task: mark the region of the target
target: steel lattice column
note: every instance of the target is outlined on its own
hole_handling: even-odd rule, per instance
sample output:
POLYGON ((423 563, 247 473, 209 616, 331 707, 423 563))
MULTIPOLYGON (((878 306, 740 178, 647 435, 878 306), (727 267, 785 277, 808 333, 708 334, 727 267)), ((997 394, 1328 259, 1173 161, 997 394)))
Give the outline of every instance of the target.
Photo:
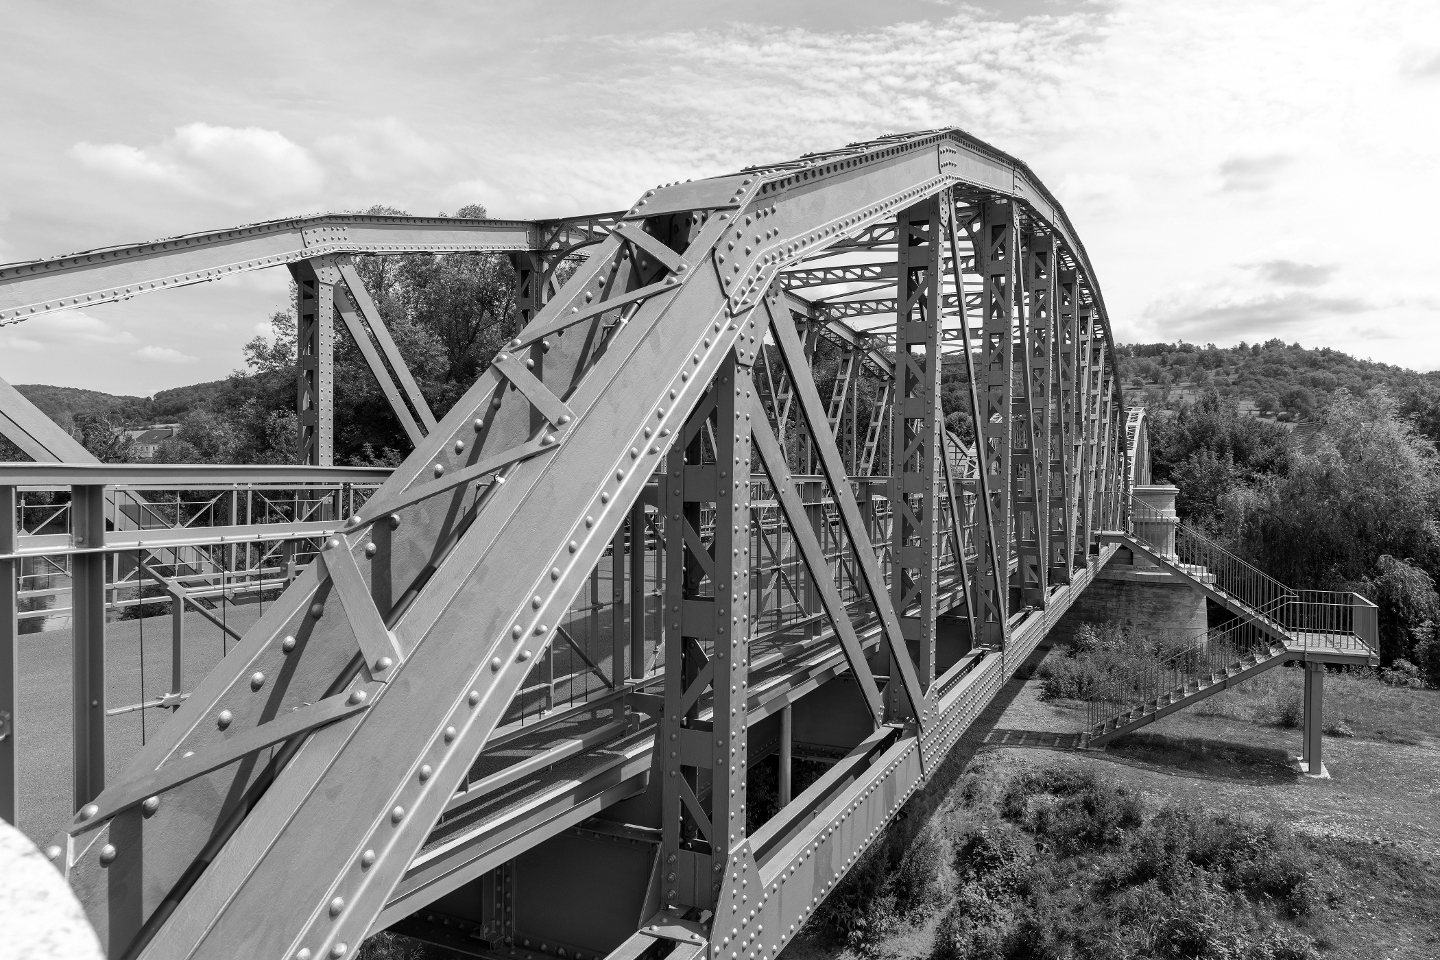
POLYGON ((977 437, 983 436, 982 468, 988 475, 993 530, 982 528, 979 556, 985 556, 992 536, 998 569, 981 569, 980 594, 987 599, 981 606, 987 611, 980 641, 996 648, 1004 644, 1005 624, 1002 618, 1008 615, 1008 574, 1012 537, 1011 477, 1012 473, 1012 410, 1014 298, 1017 252, 1017 229, 1014 206, 1006 201, 985 202, 978 235, 973 238, 976 266, 982 277, 982 336, 984 424, 977 424, 977 437))
POLYGON ((1055 406, 1051 444, 1051 476, 1050 511, 1052 519, 1049 559, 1051 582, 1070 584, 1074 552, 1073 493, 1074 483, 1075 366, 1077 345, 1076 272, 1072 269, 1061 269, 1057 258, 1055 265, 1054 309, 1056 314, 1055 331, 1056 338, 1053 387, 1055 406))
POLYGON ((668 908, 713 907, 728 856, 744 842, 747 768, 746 717, 748 661, 751 425, 743 410, 753 389, 749 368, 732 351, 668 456, 663 494, 665 534, 665 710, 660 727, 662 758, 662 904, 668 908), (704 426, 714 416, 715 463, 707 462, 704 426), (713 536, 707 545, 701 538, 704 515, 713 516, 713 536), (708 690, 713 713, 707 722, 700 717, 701 701, 708 690))
MULTIPOLYGON (((935 622, 938 585, 940 457, 944 455, 941 438, 942 422, 938 407, 940 392, 940 323, 942 252, 948 216, 940 197, 935 196, 900 213, 897 225, 899 295, 896 323, 895 397, 891 420, 892 601, 923 689, 935 678, 935 622)), ((900 684, 891 684, 888 709, 893 717, 907 707, 900 684)))
POLYGON ((1049 499, 1051 458, 1051 388, 1053 332, 1053 283, 1054 239, 1031 228, 1023 234, 1023 324, 1025 360, 1022 408, 1025 412, 1023 433, 1029 456, 1020 460, 1029 476, 1017 477, 1017 511, 1022 516, 1017 543, 1022 600, 1028 605, 1043 607, 1048 590, 1049 499))
POLYGON ((527 325, 543 307, 548 298, 546 294, 546 266, 544 256, 536 251, 513 252, 510 257, 516 275, 515 286, 516 309, 520 326, 527 325))
POLYGON ((330 257, 292 263, 290 270, 297 287, 297 389, 298 443, 301 462, 310 465, 333 466, 333 355, 335 304, 335 285, 340 282, 339 271, 330 257))

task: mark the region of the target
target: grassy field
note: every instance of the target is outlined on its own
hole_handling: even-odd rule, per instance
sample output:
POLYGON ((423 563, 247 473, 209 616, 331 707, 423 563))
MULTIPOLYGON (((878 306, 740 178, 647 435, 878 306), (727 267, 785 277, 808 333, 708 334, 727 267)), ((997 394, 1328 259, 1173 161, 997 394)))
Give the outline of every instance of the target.
POLYGON ((1235 960, 1297 960, 1304 957, 1427 960, 1440 956, 1440 927, 1433 918, 1440 900, 1440 692, 1386 687, 1373 680, 1333 675, 1326 679, 1326 722, 1325 761, 1333 779, 1318 782, 1297 774, 1299 730, 1293 728, 1301 682, 1299 670, 1277 669, 1094 752, 1003 746, 999 742, 1044 742, 1083 725, 1080 704, 1039 700, 1039 681, 1014 680, 969 733, 926 796, 919 798, 831 899, 831 908, 782 954, 788 960, 817 960, 821 957, 950 958, 1085 958, 1178 957, 1235 960))

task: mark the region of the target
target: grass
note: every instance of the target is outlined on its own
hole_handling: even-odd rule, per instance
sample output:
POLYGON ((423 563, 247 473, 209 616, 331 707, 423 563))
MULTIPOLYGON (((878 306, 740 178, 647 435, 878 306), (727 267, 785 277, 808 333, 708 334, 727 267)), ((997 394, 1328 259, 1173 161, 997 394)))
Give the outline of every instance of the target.
MULTIPOLYGON (((863 956, 889 953, 886 942, 907 925, 927 927, 932 960, 1154 957, 1193 960, 1312 960, 1324 938, 1324 926, 1315 916, 1323 894, 1312 873, 1312 854, 1281 825, 1240 814, 1218 813, 1183 804, 1166 805, 1148 814, 1137 790, 1106 782, 1094 772, 1059 760, 1006 773, 981 760, 966 771, 944 807, 903 841, 891 838, 862 860, 811 925, 811 945, 863 956)), ((909 956, 920 942, 909 937, 909 956)))
POLYGON ((1440 896, 1440 824, 1433 815, 1440 786, 1440 692, 1387 686, 1365 673, 1329 673, 1325 682, 1327 782, 1305 779, 1295 768, 1301 671, 1279 667, 1117 741, 1102 752, 983 745, 987 732, 1069 732, 1084 722, 1083 709, 1072 700, 1043 698, 1044 661, 1032 680, 1012 679, 997 710, 967 736, 978 751, 927 812, 910 813, 868 853, 784 956, 784 960, 922 960, 1190 958, 1348 960, 1433 960, 1440 955, 1440 931, 1432 917, 1440 896), (924 884, 894 876, 895 866, 935 863, 924 884), (922 889, 907 902, 900 891, 922 889))
MULTIPOLYGON (((1333 736, 1355 736, 1403 744, 1414 745, 1440 738, 1440 691, 1389 686, 1377 681, 1369 671, 1342 672, 1329 672, 1324 679, 1324 702, 1325 732, 1333 736)), ((1271 669, 1196 704, 1192 709, 1197 715, 1227 718, 1286 728, 1299 727, 1302 716, 1303 673, 1299 667, 1271 669)))

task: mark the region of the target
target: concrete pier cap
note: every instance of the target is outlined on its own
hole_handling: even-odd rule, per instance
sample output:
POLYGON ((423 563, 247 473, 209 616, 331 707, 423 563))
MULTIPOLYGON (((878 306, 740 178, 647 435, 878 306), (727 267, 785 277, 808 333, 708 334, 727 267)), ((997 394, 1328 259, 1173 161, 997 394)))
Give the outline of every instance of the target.
MULTIPOLYGON (((1176 536, 1179 520, 1176 510, 1177 487, 1169 484, 1151 484, 1147 485, 1135 485, 1131 490, 1137 504, 1131 510, 1132 533, 1138 538, 1154 546, 1164 557, 1176 559, 1176 536)), ((1134 559, 1137 567, 1151 565, 1147 559, 1138 556, 1134 559)))

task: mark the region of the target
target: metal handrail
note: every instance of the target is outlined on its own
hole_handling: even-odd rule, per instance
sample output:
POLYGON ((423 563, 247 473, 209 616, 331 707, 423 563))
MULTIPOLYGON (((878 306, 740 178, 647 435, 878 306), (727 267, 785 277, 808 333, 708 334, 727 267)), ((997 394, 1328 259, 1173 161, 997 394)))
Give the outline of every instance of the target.
MULTIPOLYGON (((1130 499, 1130 533, 1139 537, 1134 528, 1136 522, 1174 526, 1176 531, 1174 554, 1176 563, 1204 567, 1211 582, 1219 590, 1254 610, 1267 611, 1277 609, 1296 592, 1235 555, 1194 527, 1181 521, 1175 516, 1162 513, 1149 504, 1132 495, 1130 499)), ((1166 545, 1146 541, 1159 552, 1164 553, 1166 545)))
POLYGON ((1230 622, 1209 630, 1194 644, 1127 673, 1112 677, 1087 698, 1087 729, 1092 735, 1102 732, 1105 725, 1116 718, 1133 714, 1135 710, 1158 709, 1162 697, 1179 693, 1183 695, 1208 685, 1205 681, 1217 682, 1233 670, 1243 669, 1249 659, 1258 660, 1275 654, 1276 643, 1253 619, 1230 622))
POLYGON ((1171 563, 1206 568, 1201 576, 1240 605, 1241 618, 1195 635, 1195 639, 1183 648, 1133 670, 1107 679, 1086 697, 1088 730, 1093 736, 1118 717, 1133 715, 1135 710, 1158 709, 1162 698, 1198 690, 1233 670, 1244 669, 1247 660, 1272 656, 1277 642, 1285 653, 1305 656, 1313 652, 1364 654, 1373 657, 1378 645, 1378 610, 1373 602, 1353 592, 1292 589, 1245 562, 1191 526, 1131 496, 1127 529, 1171 563), (1175 548, 1170 553, 1165 542, 1156 543, 1136 531, 1136 523, 1175 527, 1175 548))

